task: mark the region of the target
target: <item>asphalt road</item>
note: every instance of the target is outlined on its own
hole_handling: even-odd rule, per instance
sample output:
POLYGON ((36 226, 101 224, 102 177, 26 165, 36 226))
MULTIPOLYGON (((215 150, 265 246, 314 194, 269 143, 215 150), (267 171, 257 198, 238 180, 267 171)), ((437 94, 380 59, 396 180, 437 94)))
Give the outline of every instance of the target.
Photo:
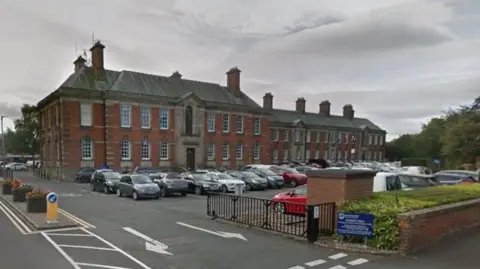
MULTIPOLYGON (((95 226, 94 229, 76 231, 74 235, 46 235, 55 246, 60 246, 75 264, 81 264, 83 268, 93 268, 85 265, 98 265, 111 266, 106 268, 142 268, 195 269, 212 268, 247 269, 251 268, 280 269, 343 269, 347 268, 370 269, 444 269, 458 267, 463 269, 480 268, 470 258, 463 258, 465 253, 474 257, 475 245, 480 239, 480 231, 476 236, 476 240, 458 240, 453 249, 444 244, 439 251, 444 255, 438 258, 434 252, 423 253, 414 258, 381 257, 362 254, 355 254, 317 247, 252 229, 242 229, 233 225, 220 223, 206 218, 206 198, 200 196, 174 197, 155 200, 134 201, 129 198, 119 198, 114 195, 108 195, 90 192, 88 184, 59 183, 37 179, 26 173, 18 173, 17 177, 31 182, 37 186, 49 188, 59 194, 59 206, 70 213, 95 226), (463 259, 463 263, 458 264, 458 259, 463 259)), ((50 243, 36 235, 18 236, 20 242, 30 240, 46 246, 50 243)), ((41 249, 54 261, 60 259, 54 248, 41 249)), ((271 198, 276 191, 267 192, 250 192, 249 194, 271 198)), ((26 253, 35 253, 36 249, 25 248, 26 253)), ((70 265, 47 268, 77 268, 70 265)))

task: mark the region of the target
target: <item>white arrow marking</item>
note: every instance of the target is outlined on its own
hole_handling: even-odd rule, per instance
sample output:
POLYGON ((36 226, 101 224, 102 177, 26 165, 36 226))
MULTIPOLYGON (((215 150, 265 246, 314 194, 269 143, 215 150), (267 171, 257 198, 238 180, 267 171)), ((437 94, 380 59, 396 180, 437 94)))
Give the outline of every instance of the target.
POLYGON ((170 255, 174 255, 171 253, 166 251, 168 248, 168 246, 143 234, 129 227, 124 227, 123 229, 128 232, 132 234, 145 240, 145 246, 146 250, 162 254, 170 255))
POLYGON ((205 232, 210 234, 219 236, 225 238, 235 238, 247 241, 247 239, 242 235, 238 233, 233 233, 218 231, 217 232, 209 230, 195 226, 181 222, 177 222, 179 225, 190 228, 196 230, 205 232))

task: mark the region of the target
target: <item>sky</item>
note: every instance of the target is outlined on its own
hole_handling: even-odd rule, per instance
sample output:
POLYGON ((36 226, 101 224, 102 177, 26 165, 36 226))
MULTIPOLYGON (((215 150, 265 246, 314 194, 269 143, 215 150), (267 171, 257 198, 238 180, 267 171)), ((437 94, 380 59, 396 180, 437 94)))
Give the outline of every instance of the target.
MULTIPOLYGON (((305 97, 308 112, 318 112, 320 101, 329 100, 332 104, 332 113, 340 114, 344 104, 353 104, 356 116, 368 118, 387 131, 389 140, 401 134, 419 131, 422 124, 451 107, 471 103, 480 93, 480 0, 470 0, 250 0, 43 0, 0 0, 0 31, 3 35, 0 49, 2 78, 0 82, 0 114, 15 120, 20 114, 20 106, 25 103, 34 104, 53 91, 73 72, 73 61, 85 48, 89 52, 93 39, 100 39, 105 45, 105 67, 114 70, 131 70, 168 76, 177 69, 185 78, 226 84, 226 71, 235 66, 241 69, 241 89, 261 105, 263 95, 270 91, 274 96, 274 107, 295 109, 295 99, 305 97)), ((5 120, 6 127, 12 127, 12 120, 5 120)))

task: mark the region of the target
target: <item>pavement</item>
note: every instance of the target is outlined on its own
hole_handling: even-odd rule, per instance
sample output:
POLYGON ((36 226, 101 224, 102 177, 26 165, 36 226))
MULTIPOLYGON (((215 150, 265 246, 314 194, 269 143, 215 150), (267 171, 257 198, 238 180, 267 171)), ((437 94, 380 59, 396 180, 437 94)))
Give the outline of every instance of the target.
MULTIPOLYGON (((115 196, 90 192, 88 184, 62 183, 42 180, 34 177, 29 173, 18 173, 17 177, 40 187, 45 187, 59 193, 59 206, 83 223, 92 224, 81 229, 23 236, 18 233, 9 233, 6 242, 17 239, 24 244, 32 244, 22 252, 37 257, 37 253, 51 257, 52 261, 64 262, 63 266, 49 268, 64 268, 151 269, 155 268, 180 269, 248 269, 252 268, 273 269, 351 269, 444 269, 456 267, 466 269, 480 268, 472 259, 464 258, 464 254, 475 257, 474 253, 480 241, 480 230, 476 236, 476 240, 458 240, 453 249, 444 244, 439 251, 445 251, 442 257, 437 257, 434 252, 408 258, 375 256, 328 249, 274 235, 269 233, 252 229, 243 229, 233 225, 217 222, 206 218, 206 197, 191 195, 184 197, 172 197, 155 200, 134 201, 129 198, 119 198, 115 196), (464 263, 457 264, 460 254, 464 263), (42 250, 38 252, 35 247, 43 246, 42 250), (454 263, 453 256, 458 258, 454 263)), ((275 191, 247 193, 259 196, 272 197, 275 191)), ((9 256, 4 256, 5 252, 0 252, 0 261, 9 256)), ((4 268, 28 268, 8 266, 4 268)), ((2 214, 0 221, 6 221, 2 214)), ((38 265, 34 268, 47 268, 38 265)))

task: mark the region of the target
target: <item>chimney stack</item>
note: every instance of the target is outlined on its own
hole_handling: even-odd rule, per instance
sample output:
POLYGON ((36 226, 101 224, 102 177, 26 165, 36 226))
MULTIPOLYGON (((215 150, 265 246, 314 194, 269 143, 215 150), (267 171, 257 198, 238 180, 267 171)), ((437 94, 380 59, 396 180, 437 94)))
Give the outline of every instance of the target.
POLYGON ((354 112, 353 107, 351 104, 346 104, 343 108, 343 117, 349 119, 349 120, 353 120, 354 116, 354 112))
POLYGON ((180 73, 178 72, 180 71, 176 71, 169 77, 174 78, 180 79, 182 78, 182 74, 180 73))
POLYGON ((75 68, 74 69, 75 73, 76 72, 85 66, 86 61, 82 56, 78 56, 78 57, 73 63, 75 68))
POLYGON ((94 71, 95 76, 97 80, 102 80, 105 78, 104 59, 104 50, 105 46, 99 41, 97 41, 90 50, 91 52, 91 57, 92 67, 94 71))
POLYGON ((237 97, 241 97, 240 84, 240 77, 241 69, 240 71, 237 67, 233 67, 226 73, 227 75, 227 87, 233 90, 234 90, 234 95, 237 97))
POLYGON ((330 115, 330 113, 331 103, 327 100, 323 101, 322 101, 319 106, 319 113, 324 116, 329 117, 330 115))
POLYGON ((273 109, 273 97, 272 93, 268 92, 270 93, 266 93, 263 98, 263 108, 266 109, 273 109))
POLYGON ((296 111, 301 113, 304 114, 305 114, 306 110, 306 101, 303 97, 299 97, 296 102, 296 111))

